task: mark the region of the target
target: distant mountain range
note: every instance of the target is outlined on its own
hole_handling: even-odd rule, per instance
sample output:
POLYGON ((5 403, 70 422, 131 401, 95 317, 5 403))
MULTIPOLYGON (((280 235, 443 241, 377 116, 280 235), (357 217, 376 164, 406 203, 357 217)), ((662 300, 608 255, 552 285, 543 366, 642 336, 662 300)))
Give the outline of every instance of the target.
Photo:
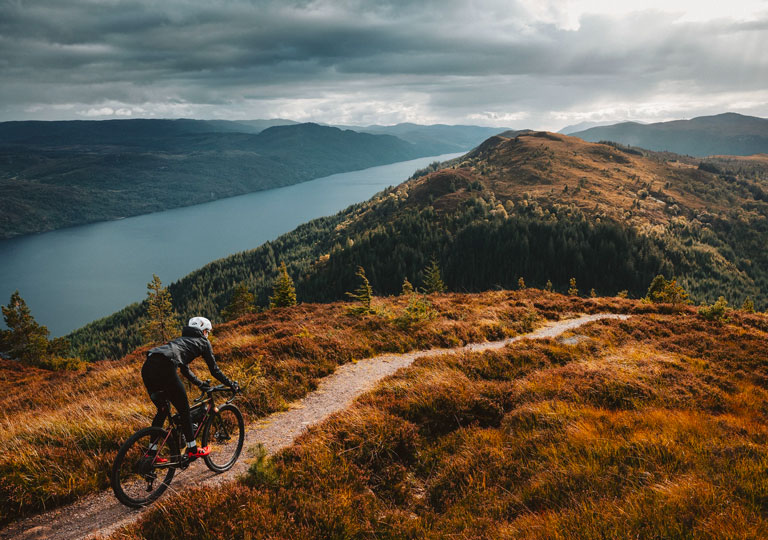
POLYGON ((725 155, 751 155, 761 153, 768 153, 768 119, 742 115, 735 113, 726 113, 718 115, 699 117, 688 120, 680 120, 648 124, 629 122, 571 132, 571 135, 590 142, 609 141, 656 151, 665 151, 694 156, 725 155))
POLYGON ((411 123, 403 123, 391 126, 372 125, 366 126, 337 126, 364 133, 392 135, 411 143, 420 148, 431 149, 431 154, 458 152, 470 149, 489 137, 505 130, 506 128, 487 127, 463 125, 446 125, 442 124, 430 125, 419 125, 411 123))
POLYGON ((488 129, 469 126, 408 126, 408 140, 388 134, 383 127, 377 133, 361 132, 309 123, 301 124, 285 120, 224 121, 136 119, 103 121, 19 122, 0 123, 0 239, 80 224, 163 210, 296 183, 332 174, 421 157, 470 149, 487 137, 488 129))
MULTIPOLYGON (((414 173, 412 179, 336 215, 315 220, 253 250, 215 261, 169 286, 176 311, 183 316, 204 312, 214 319, 230 299, 235 284, 245 281, 261 305, 266 306, 278 265, 284 261, 295 280, 300 301, 325 301, 342 299, 357 286, 356 268, 363 265, 376 294, 398 294, 405 277, 416 286, 423 285, 425 267, 433 257, 438 261, 446 285, 453 291, 480 291, 497 288, 516 289, 520 276, 530 286, 567 292, 574 277, 580 292, 613 295, 624 289, 634 298, 644 295, 654 275, 675 276, 696 302, 716 300, 721 294, 737 306, 749 296, 760 310, 768 307, 768 157, 697 158, 634 149, 615 144, 590 143, 574 137, 526 130, 495 135, 461 158, 414 173)), ((136 303, 107 318, 92 323, 69 336, 86 358, 119 357, 139 344, 137 325, 146 308, 136 303)))
POLYGON ((586 130, 595 127, 614 125, 617 123, 614 121, 592 122, 586 121, 584 122, 580 122, 576 124, 566 126, 558 131, 558 133, 569 135, 577 132, 586 130))

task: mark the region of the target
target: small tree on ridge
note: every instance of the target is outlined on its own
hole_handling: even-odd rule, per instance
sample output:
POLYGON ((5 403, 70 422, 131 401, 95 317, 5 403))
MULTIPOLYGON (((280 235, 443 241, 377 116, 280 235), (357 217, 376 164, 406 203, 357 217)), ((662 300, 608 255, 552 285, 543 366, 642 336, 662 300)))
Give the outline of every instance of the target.
POLYGON ((282 261, 279 271, 273 290, 273 293, 269 300, 269 304, 270 308, 283 307, 288 307, 296 305, 297 301, 296 293, 294 283, 287 271, 286 263, 282 261))
MULTIPOLYGON (((29 308, 17 290, 12 294, 8 305, 0 307, 8 330, 0 331, 0 352, 25 364, 53 369, 57 369, 61 361, 52 362, 55 357, 59 358, 66 355, 69 348, 69 341, 61 337, 48 341, 49 332, 46 326, 39 325, 32 315, 29 308)), ((71 359, 75 363, 79 363, 79 360, 71 359)), ((63 363, 60 367, 67 367, 63 363)))
POLYGON ((440 269, 436 259, 432 258, 429 266, 425 269, 424 288, 424 292, 427 294, 444 292, 446 288, 442 279, 440 269))
POLYGON ((359 265, 356 276, 360 278, 361 283, 355 291, 346 293, 346 295, 355 301, 358 305, 349 310, 356 314, 370 314, 374 313, 372 306, 373 291, 369 281, 367 278, 363 267, 359 265))
POLYGON ((177 336, 179 329, 178 316, 174 311, 170 294, 167 289, 163 287, 160 278, 154 273, 153 278, 147 285, 147 312, 148 318, 141 329, 142 334, 146 343, 158 343, 167 341, 177 336))
POLYGON ((222 312, 222 317, 226 320, 232 320, 255 311, 254 296, 249 290, 246 282, 241 282, 235 287, 229 304, 222 312))

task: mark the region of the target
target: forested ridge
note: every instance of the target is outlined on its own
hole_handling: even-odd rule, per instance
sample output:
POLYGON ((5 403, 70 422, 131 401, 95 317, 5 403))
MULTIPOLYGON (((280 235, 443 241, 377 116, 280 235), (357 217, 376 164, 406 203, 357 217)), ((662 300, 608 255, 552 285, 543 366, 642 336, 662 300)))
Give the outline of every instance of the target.
MULTIPOLYGON (((261 126, 234 122, 210 122, 187 120, 126 120, 98 122, 0 122, 0 239, 81 224, 164 210, 296 183, 336 173, 361 169, 441 153, 457 151, 455 145, 442 140, 417 140, 415 144, 387 134, 369 134, 314 124, 272 126, 260 131, 261 126)), ((454 139, 463 133, 458 126, 454 139)), ((483 140, 477 136, 473 145, 483 140)))
MULTIPOLYGON (((417 172, 412 179, 331 217, 315 220, 255 249, 215 261, 168 287, 180 317, 203 313, 215 320, 229 301, 234 287, 244 281, 254 293, 258 306, 266 306, 279 263, 284 262, 295 282, 299 301, 325 301, 341 299, 357 285, 356 268, 362 265, 377 295, 398 294, 405 278, 419 287, 423 282, 422 272, 433 257, 439 264, 448 290, 472 292, 496 288, 515 288, 521 276, 527 285, 545 288, 550 281, 555 290, 567 291, 573 277, 581 294, 614 294, 625 289, 633 297, 643 296, 655 274, 677 277, 695 302, 712 302, 723 294, 734 306, 751 297, 759 310, 767 307, 768 268, 768 160, 759 157, 698 159, 607 144, 586 143, 578 139, 549 133, 524 132, 492 137, 471 153, 452 162, 417 172)), ((139 344, 140 336, 136 329, 145 309, 138 303, 70 334, 73 345, 85 358, 118 357, 139 344)))

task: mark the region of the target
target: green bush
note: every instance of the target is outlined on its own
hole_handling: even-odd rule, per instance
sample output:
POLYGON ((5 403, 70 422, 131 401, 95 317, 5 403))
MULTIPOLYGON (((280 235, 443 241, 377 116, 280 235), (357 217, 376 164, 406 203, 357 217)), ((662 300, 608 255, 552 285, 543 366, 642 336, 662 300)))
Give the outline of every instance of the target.
POLYGON ((703 305, 699 308, 698 313, 704 320, 719 322, 726 322, 729 320, 728 313, 731 310, 727 307, 728 303, 723 296, 720 296, 718 300, 713 304, 711 306, 703 305))

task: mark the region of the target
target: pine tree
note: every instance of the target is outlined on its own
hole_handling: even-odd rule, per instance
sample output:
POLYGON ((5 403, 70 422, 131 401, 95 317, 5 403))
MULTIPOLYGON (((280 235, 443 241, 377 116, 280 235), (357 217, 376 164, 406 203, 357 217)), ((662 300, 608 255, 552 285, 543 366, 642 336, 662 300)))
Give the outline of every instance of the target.
POLYGON ((552 292, 553 290, 553 285, 551 281, 552 280, 547 280, 546 284, 545 285, 545 290, 549 292, 552 292))
POLYGON ((424 291, 426 294, 437 293, 445 292, 445 286, 442 280, 439 266, 436 259, 432 258, 429 266, 424 271, 425 275, 424 282, 424 291))
POLYGON ((358 305, 350 309, 350 311, 356 314, 369 314, 373 313, 372 304, 373 293, 370 283, 365 274, 364 268, 360 265, 355 275, 360 278, 361 282, 360 286, 353 292, 347 292, 346 295, 356 301, 358 305))
POLYGON ((690 303, 688 299, 688 294, 683 287, 677 284, 676 279, 672 279, 668 284, 665 292, 669 302, 673 304, 685 304, 690 303))
POLYGON ((677 285, 676 279, 667 281, 663 275, 657 275, 652 281, 647 292, 646 299, 651 302, 656 303, 662 303, 681 304, 688 303, 688 294, 682 286, 677 285))
POLYGON ((163 287, 160 278, 154 273, 153 278, 147 285, 147 320, 142 327, 141 331, 146 343, 160 343, 170 340, 178 334, 179 330, 178 316, 174 311, 170 294, 167 289, 163 287))
POLYGON ((518 288, 519 290, 523 290, 526 289, 526 285, 523 277, 521 275, 518 280, 518 288))
POLYGON ((296 293, 294 283, 287 271, 286 262, 282 262, 280 267, 278 276, 273 287, 273 293, 269 300, 270 308, 283 307, 288 307, 296 305, 297 301, 296 293))
POLYGON ((249 290, 246 282, 241 282, 235 287, 229 304, 222 312, 222 317, 226 320, 232 320, 255 311, 254 296, 249 290))
MULTIPOLYGON (((44 362, 49 351, 48 331, 47 327, 39 325, 31 314, 30 310, 17 289, 12 295, 8 305, 1 307, 5 323, 8 327, 8 331, 0 331, 0 350, 10 357, 28 365, 39 365, 44 362)), ((57 344, 55 348, 62 344, 61 339, 55 340, 57 344)))
POLYGON ((403 282, 402 286, 401 295, 408 296, 414 293, 414 288, 413 286, 406 277, 403 282))
POLYGON ((747 297, 744 301, 741 307, 741 310, 747 313, 753 313, 755 312, 755 308, 754 303, 750 297, 747 297))
POLYGON ((663 302, 660 299, 663 295, 667 282, 663 275, 656 275, 653 279, 649 287, 646 295, 646 299, 652 302, 663 302))
POLYGON ((569 283, 568 295, 573 296, 578 296, 579 290, 578 290, 575 277, 571 277, 573 278, 570 278, 569 283))
POLYGON ((596 298, 597 296, 597 294, 594 288, 593 287, 590 291, 590 297, 592 298, 596 298))

